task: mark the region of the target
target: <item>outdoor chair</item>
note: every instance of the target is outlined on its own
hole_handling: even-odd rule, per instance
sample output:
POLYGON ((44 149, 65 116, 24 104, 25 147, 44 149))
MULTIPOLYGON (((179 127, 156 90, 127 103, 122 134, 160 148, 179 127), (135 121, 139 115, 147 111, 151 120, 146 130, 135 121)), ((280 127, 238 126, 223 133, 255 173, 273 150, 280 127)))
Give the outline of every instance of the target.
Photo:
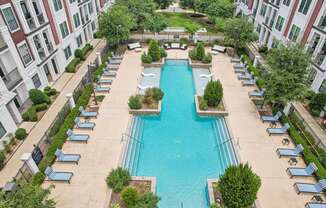
POLYGON ((89 129, 93 130, 95 126, 95 123, 94 122, 90 122, 86 121, 82 122, 79 117, 76 117, 74 121, 77 128, 84 129, 89 129))
POLYGON ((152 87, 147 85, 146 86, 139 84, 138 83, 137 87, 142 90, 146 90, 147 89, 152 87))
POLYGON ((188 44, 182 44, 180 48, 183 50, 186 50, 188 46, 186 45, 188 44))
POLYGON ((279 111, 273 116, 261 116, 262 121, 265 122, 275 122, 273 123, 277 122, 282 115, 283 114, 279 111))
POLYGON ((80 160, 81 156, 80 154, 67 154, 63 153, 61 149, 57 149, 55 153, 55 154, 57 158, 56 162, 73 162, 77 164, 78 164, 79 160, 80 160))
POLYGON ((98 113, 94 111, 86 111, 83 106, 81 106, 79 107, 80 115, 80 116, 85 117, 97 117, 97 115, 98 113))
POLYGON ((107 71, 118 71, 119 67, 119 65, 115 64, 107 64, 104 70, 107 71))
POLYGON ((211 50, 213 51, 222 52, 220 53, 225 53, 226 51, 226 47, 221 46, 217 45, 214 45, 211 50))
POLYGON ((118 75, 116 74, 118 73, 114 72, 108 70, 104 70, 102 76, 115 77, 118 75))
POLYGON ((122 61, 121 59, 111 59, 109 62, 109 64, 116 65, 120 65, 122 61))
POLYGON ((290 149, 292 148, 278 148, 276 151, 276 152, 279 156, 280 157, 284 156, 285 157, 296 157, 300 156, 300 154, 303 150, 304 149, 302 145, 300 144, 298 145, 294 148, 290 149))
POLYGON ((240 68, 246 68, 246 64, 242 63, 235 63, 233 66, 234 69, 240 69, 238 68, 242 69, 240 68))
POLYGON ((154 73, 146 73, 142 72, 141 75, 145 77, 154 77, 157 75, 154 73))
POLYGON ((112 84, 113 80, 111 79, 104 79, 99 76, 98 75, 97 79, 98 77, 97 84, 112 84))
POLYGON ((68 131, 66 133, 68 137, 68 141, 84 142, 88 143, 87 142, 90 137, 88 136, 90 135, 84 134, 74 134, 72 130, 70 129, 68 129, 68 131))
POLYGON ((171 43, 170 47, 171 45, 171 49, 180 49, 181 46, 180 43, 171 43))
POLYGON ((291 167, 287 168, 287 172, 290 174, 291 178, 295 176, 306 177, 313 176, 313 175, 318 169, 318 167, 313 163, 309 163, 309 165, 305 168, 299 168, 291 167))
POLYGON ((232 64, 233 63, 240 63, 242 60, 243 56, 241 54, 240 58, 233 58, 230 60, 232 64))
POLYGON ((128 44, 128 48, 129 50, 133 50, 139 48, 141 48, 141 46, 139 42, 134 43, 128 44))
POLYGON ((70 183, 71 177, 72 179, 73 173, 71 172, 57 172, 52 169, 52 167, 48 166, 45 171, 46 172, 44 172, 46 176, 46 180, 53 181, 62 181, 70 183))
POLYGON ((212 73, 208 74, 200 74, 199 77, 202 78, 211 78, 215 75, 212 73))
POLYGON ((267 131, 269 135, 276 134, 285 134, 290 127, 290 126, 287 122, 283 127, 279 128, 267 128, 267 131))
POLYGON ((238 74, 237 76, 239 80, 251 80, 253 77, 253 75, 248 72, 244 73, 246 74, 238 74))
POLYGON ((243 86, 254 86, 256 84, 256 80, 254 79, 250 79, 252 80, 243 80, 242 83, 243 86))
POLYGON ((323 180, 319 180, 318 183, 314 184, 308 183, 302 183, 298 182, 294 184, 294 186, 296 189, 298 194, 303 193, 307 193, 316 194, 323 193, 326 187, 326 181, 324 178, 323 180))
POLYGON ((326 203, 320 202, 308 202, 307 204, 306 202, 305 208, 326 208, 326 203))
POLYGON ((249 97, 255 97, 262 98, 264 95, 264 90, 258 90, 260 91, 256 90, 254 91, 252 91, 248 93, 249 97))
POLYGON ((105 87, 97 85, 94 87, 94 91, 96 92, 103 93, 109 93, 111 88, 109 87, 105 87))
POLYGON ((244 74, 248 73, 247 68, 235 68, 234 71, 235 73, 244 74))

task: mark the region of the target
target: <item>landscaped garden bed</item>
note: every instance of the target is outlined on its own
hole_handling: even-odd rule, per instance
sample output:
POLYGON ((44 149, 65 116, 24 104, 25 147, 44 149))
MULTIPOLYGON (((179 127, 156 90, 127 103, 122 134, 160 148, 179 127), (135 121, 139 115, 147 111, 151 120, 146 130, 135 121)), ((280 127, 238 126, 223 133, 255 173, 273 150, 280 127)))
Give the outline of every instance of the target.
POLYGON ((218 105, 214 107, 212 107, 208 106, 206 110, 204 110, 200 109, 200 104, 202 101, 200 100, 205 99, 201 96, 195 95, 195 99, 196 111, 198 115, 203 116, 228 116, 228 112, 227 112, 224 100, 222 99, 218 105))
POLYGON ((167 54, 164 48, 161 48, 156 40, 150 40, 149 44, 148 53, 144 52, 141 57, 142 63, 144 67, 162 67, 164 63, 164 59, 167 55, 167 54))
POLYGON ((86 60, 86 59, 90 53, 92 51, 93 47, 91 44, 87 43, 82 49, 76 49, 74 53, 75 58, 68 64, 66 68, 66 72, 73 73, 77 72, 76 71, 82 63, 82 62, 86 60))

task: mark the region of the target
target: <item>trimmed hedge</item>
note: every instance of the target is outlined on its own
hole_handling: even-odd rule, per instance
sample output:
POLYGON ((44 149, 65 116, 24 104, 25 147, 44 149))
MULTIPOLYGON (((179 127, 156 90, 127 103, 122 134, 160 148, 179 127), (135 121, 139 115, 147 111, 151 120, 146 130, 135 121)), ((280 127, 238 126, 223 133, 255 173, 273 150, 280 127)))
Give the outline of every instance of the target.
POLYGON ((243 56, 244 61, 247 63, 248 67, 248 71, 252 73, 257 79, 256 84, 259 89, 262 89, 264 87, 265 81, 260 70, 257 68, 253 66, 253 62, 252 61, 249 57, 248 55, 244 54, 242 54, 243 56))
POLYGON ((47 166, 51 166, 52 164, 55 160, 55 154, 56 149, 60 149, 63 145, 67 138, 67 137, 66 133, 69 128, 73 128, 74 124, 74 120, 79 114, 79 107, 81 106, 86 107, 93 91, 93 89, 92 85, 87 85, 79 98, 76 103, 76 105, 70 112, 65 119, 64 123, 61 125, 59 130, 55 135, 52 140, 52 143, 49 148, 47 153, 39 165, 40 172, 37 173, 33 178, 33 183, 36 184, 42 184, 44 180, 45 177, 44 172, 47 166))
POLYGON ((93 49, 93 46, 89 43, 87 43, 81 50, 82 54, 82 58, 83 56, 82 60, 85 60, 87 53, 93 49))
POLYGON ((76 67, 81 61, 81 59, 79 58, 74 58, 66 67, 66 72, 71 73, 75 73, 76 69, 76 67))
POLYGON ((34 122, 38 120, 37 114, 35 106, 31 106, 33 107, 30 107, 27 111, 22 114, 22 117, 24 121, 32 121, 34 122))
POLYGON ((66 67, 66 72, 73 73, 77 72, 76 71, 76 67, 80 62, 85 60, 88 52, 93 49, 93 46, 91 44, 87 43, 82 49, 76 49, 74 53, 75 57, 66 67))
POLYGON ((95 82, 97 81, 98 77, 99 75, 100 77, 103 73, 104 69, 104 64, 101 64, 94 72, 92 75, 92 81, 95 82))
POLYGON ((15 133, 15 135, 16 139, 21 140, 25 139, 27 136, 28 135, 25 129, 23 128, 18 128, 15 133))

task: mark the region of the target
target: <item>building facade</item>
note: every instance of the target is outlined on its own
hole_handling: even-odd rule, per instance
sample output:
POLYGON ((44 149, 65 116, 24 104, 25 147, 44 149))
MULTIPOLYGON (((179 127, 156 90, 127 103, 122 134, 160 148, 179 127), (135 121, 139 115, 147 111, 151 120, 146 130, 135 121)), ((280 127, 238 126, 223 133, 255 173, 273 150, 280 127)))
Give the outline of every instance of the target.
POLYGON ((28 90, 35 88, 42 89, 47 86, 52 85, 61 75, 65 71, 65 67, 74 57, 74 50, 81 48, 93 38, 93 34, 97 29, 97 18, 100 13, 108 8, 113 4, 112 0, 0 0, 0 110, 0 139, 13 132, 17 129, 17 125, 22 122, 21 111, 24 105, 28 100, 28 90))
POLYGON ((267 45, 269 48, 277 46, 278 41, 286 42, 291 41, 296 42, 302 45, 312 54, 313 60, 311 67, 311 71, 309 75, 309 80, 312 89, 316 92, 326 92, 326 18, 326 0, 236 0, 236 13, 248 17, 249 20, 253 22, 257 33, 258 33, 258 41, 260 45, 267 45))

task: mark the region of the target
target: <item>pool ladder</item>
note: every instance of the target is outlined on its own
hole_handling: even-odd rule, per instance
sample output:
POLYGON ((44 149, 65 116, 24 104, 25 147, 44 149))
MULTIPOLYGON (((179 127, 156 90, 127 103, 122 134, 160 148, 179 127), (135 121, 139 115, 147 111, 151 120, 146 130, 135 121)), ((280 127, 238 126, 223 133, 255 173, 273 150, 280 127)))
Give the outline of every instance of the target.
POLYGON ((120 141, 124 141, 125 136, 126 137, 135 141, 141 144, 142 145, 144 145, 144 143, 138 139, 134 137, 127 133, 123 133, 122 136, 122 140, 120 141))

